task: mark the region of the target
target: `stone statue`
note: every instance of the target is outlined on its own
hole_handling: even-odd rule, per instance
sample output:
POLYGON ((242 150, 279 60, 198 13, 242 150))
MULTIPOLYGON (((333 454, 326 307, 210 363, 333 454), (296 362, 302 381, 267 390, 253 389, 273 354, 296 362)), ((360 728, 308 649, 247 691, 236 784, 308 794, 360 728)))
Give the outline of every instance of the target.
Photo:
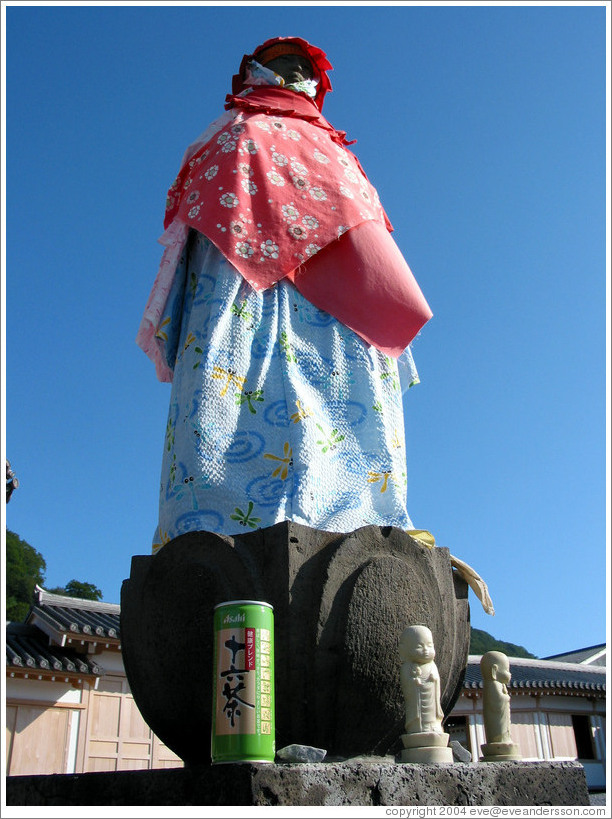
POLYGON ((447 712, 458 695, 469 646, 467 584, 490 606, 483 581, 423 530, 414 530, 406 506, 403 391, 419 381, 409 344, 432 313, 396 243, 378 196, 345 138, 321 113, 332 67, 323 50, 298 37, 273 37, 243 56, 221 113, 187 149, 166 201, 162 258, 136 339, 161 381, 172 383, 160 481, 159 512, 150 561, 139 555, 122 591, 122 652, 130 686, 141 713, 158 736, 189 764, 209 763, 211 689, 213 604, 234 599, 266 600, 275 607, 278 654, 275 670, 277 732, 288 742, 325 749, 332 755, 385 754, 396 737, 404 706, 397 680, 397 648, 403 625, 426 619, 436 637, 441 680, 436 692, 447 712), (165 659, 177 651, 195 664, 179 679, 165 659))
POLYGON ((496 651, 489 651, 481 657, 480 665, 483 682, 483 709, 485 732, 487 743, 481 746, 483 754, 482 761, 501 761, 521 758, 517 745, 512 742, 510 730, 510 696, 507 690, 507 685, 510 681, 511 676, 508 657, 504 653, 496 651))
POLYGON ((442 732, 441 722, 443 714, 440 704, 440 677, 434 660, 435 652, 431 631, 425 626, 411 626, 404 631, 401 638, 399 651, 402 664, 400 673, 401 685, 405 701, 406 720, 405 731, 411 733, 426 731, 442 732))
POLYGON ((440 702, 440 677, 435 661, 435 649, 431 630, 425 625, 414 625, 405 629, 400 639, 399 652, 402 663, 400 671, 400 681, 405 704, 405 734, 401 736, 404 747, 401 756, 401 762, 453 762, 452 750, 449 746, 449 735, 443 731, 442 725, 443 713, 440 702))
POLYGON ((336 130, 322 115, 323 100, 329 90, 331 64, 322 50, 298 37, 275 37, 244 56, 222 113, 188 149, 167 198, 162 243, 165 249, 136 341, 155 364, 158 379, 172 384, 161 471, 158 523, 151 548, 155 554, 183 533, 201 531, 233 536, 289 520, 341 534, 368 523, 412 530, 402 475, 406 468, 402 391, 419 380, 409 343, 433 315, 394 239, 377 193, 347 145, 345 132, 336 130))

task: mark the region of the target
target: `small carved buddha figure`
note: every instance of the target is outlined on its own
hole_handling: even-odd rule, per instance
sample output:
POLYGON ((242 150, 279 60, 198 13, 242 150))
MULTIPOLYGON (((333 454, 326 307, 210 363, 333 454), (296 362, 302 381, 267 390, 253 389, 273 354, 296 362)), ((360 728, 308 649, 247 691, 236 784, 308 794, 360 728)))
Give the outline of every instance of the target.
POLYGON ((504 653, 496 651, 490 651, 482 656, 480 663, 483 685, 483 713, 485 732, 487 742, 482 747, 484 761, 504 760, 521 758, 518 746, 513 743, 510 731, 511 722, 510 715, 510 696, 507 689, 507 685, 510 681, 511 675, 508 657, 504 653))
POLYGON ((487 743, 500 742, 511 742, 510 729, 510 696, 507 690, 507 685, 510 681, 511 676, 508 657, 501 652, 491 651, 482 656, 480 664, 484 688, 483 693, 483 703, 485 732, 487 743))
POLYGON ((440 703, 440 677, 435 661, 435 651, 432 634, 429 628, 423 625, 415 625, 405 629, 400 640, 399 652, 402 663, 400 671, 400 680, 405 703, 405 733, 431 732, 443 733, 441 721, 444 715, 440 703))

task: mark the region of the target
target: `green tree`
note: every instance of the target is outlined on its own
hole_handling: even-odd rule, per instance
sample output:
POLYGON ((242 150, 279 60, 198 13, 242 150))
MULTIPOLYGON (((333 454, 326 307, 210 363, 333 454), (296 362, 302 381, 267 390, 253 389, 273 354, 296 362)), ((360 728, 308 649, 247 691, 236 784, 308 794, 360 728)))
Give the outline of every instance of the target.
POLYGON ((22 621, 26 617, 33 599, 35 584, 43 586, 45 578, 46 563, 42 555, 15 533, 7 529, 6 534, 6 615, 7 621, 22 621))
POLYGON ((469 652, 476 655, 483 654, 489 651, 500 651, 511 657, 537 658, 529 652, 523 647, 504 641, 498 640, 484 630, 472 628, 469 652))
MULTIPOLYGON (((22 622, 26 617, 32 604, 36 585, 44 587, 47 567, 44 557, 35 549, 15 533, 6 529, 6 621, 22 622)), ((102 601, 102 592, 95 584, 72 579, 65 586, 47 590, 53 593, 87 600, 102 601)))
POLYGON ((83 582, 72 579, 63 587, 58 587, 47 590, 52 593, 87 600, 98 601, 102 601, 102 591, 93 584, 87 582, 83 582))

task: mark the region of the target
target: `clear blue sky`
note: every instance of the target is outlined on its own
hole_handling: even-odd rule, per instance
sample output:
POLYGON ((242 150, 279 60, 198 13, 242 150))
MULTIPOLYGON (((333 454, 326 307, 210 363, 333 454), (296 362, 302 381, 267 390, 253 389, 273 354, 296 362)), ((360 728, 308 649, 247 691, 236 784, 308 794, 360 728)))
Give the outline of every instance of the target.
POLYGON ((351 6, 181 6, 6 7, 6 264, 5 451, 21 483, 5 510, 7 525, 44 555, 49 588, 76 578, 97 584, 108 602, 117 602, 134 554, 148 554, 156 520, 162 449, 170 387, 156 381, 153 366, 133 341, 159 262, 165 196, 186 146, 219 114, 242 55, 272 35, 300 35, 326 50, 335 68, 324 112, 335 127, 345 129, 394 226, 394 235, 435 313, 413 347, 422 382, 405 396, 410 511, 415 527, 431 530, 439 544, 473 566, 488 583, 497 614, 487 617, 471 592, 472 625, 544 656, 606 641, 606 36, 606 7, 581 3, 574 6, 351 6))

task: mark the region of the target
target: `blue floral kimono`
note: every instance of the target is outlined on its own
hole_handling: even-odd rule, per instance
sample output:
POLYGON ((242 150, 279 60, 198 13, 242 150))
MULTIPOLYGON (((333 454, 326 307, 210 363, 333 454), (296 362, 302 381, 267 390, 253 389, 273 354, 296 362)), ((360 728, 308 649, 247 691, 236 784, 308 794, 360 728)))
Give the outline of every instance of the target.
POLYGON ((202 530, 231 535, 289 520, 332 532, 348 532, 367 524, 413 529, 406 507, 406 461, 402 399, 403 388, 419 381, 409 349, 399 361, 382 354, 330 315, 312 306, 286 279, 257 293, 207 238, 192 230, 178 261, 156 333, 166 368, 174 373, 164 447, 160 493, 159 524, 154 539, 153 552, 183 532, 202 530))

